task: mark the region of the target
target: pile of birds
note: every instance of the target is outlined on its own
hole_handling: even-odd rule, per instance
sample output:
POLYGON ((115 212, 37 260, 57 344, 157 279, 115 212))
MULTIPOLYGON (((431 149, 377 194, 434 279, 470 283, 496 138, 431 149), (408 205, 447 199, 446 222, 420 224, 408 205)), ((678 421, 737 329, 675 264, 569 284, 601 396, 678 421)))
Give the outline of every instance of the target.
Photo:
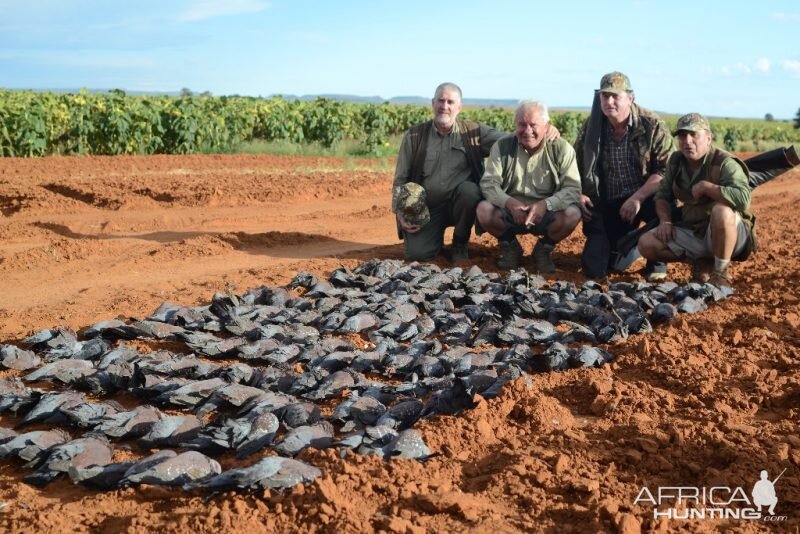
POLYGON ((0 457, 21 459, 32 471, 24 480, 40 487, 61 476, 103 490, 149 483, 214 490, 283 488, 312 481, 321 474, 320 469, 294 458, 306 448, 338 448, 341 452, 425 460, 433 454, 413 426, 420 419, 439 414, 456 414, 473 406, 474 396, 495 397, 505 383, 531 373, 600 366, 614 357, 598 345, 653 331, 653 324, 672 320, 679 313, 696 313, 731 293, 708 284, 617 282, 605 289, 597 283, 548 282, 521 269, 504 276, 474 268, 467 270, 391 260, 371 260, 352 270, 337 268, 325 282, 308 273, 299 273, 287 287, 259 287, 240 295, 216 293, 208 306, 187 307, 165 302, 148 319, 132 321, 107 320, 85 329, 80 338, 67 328, 45 329, 13 345, 0 345, 0 367, 18 370, 22 376, 0 379, 0 413, 11 412, 17 422, 13 430, 0 427, 0 457), (163 350, 139 353, 124 342, 134 338, 184 344, 185 355, 163 350), (114 441, 118 447, 158 451, 137 461, 112 462, 114 441), (259 453, 259 462, 225 471, 213 457, 229 452, 243 460, 259 453), (113 397, 124 392, 134 395, 139 405, 128 410, 113 397), (44 381, 56 385, 43 389, 30 386, 44 381), (23 431, 29 424, 51 429, 23 431))

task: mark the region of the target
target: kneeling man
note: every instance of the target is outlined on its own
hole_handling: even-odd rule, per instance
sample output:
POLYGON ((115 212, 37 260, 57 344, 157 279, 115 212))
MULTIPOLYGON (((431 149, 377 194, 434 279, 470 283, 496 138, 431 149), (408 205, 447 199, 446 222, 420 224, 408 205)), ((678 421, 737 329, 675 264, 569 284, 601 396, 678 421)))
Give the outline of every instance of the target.
POLYGON ((514 269, 521 266, 523 251, 516 234, 531 233, 540 237, 531 253, 538 271, 548 273, 556 270, 550 255, 557 243, 567 237, 582 218, 578 204, 581 192, 581 184, 574 148, 562 138, 547 140, 545 136, 549 122, 548 110, 544 104, 534 101, 521 101, 515 113, 515 133, 501 138, 492 147, 480 185, 484 200, 479 203, 476 212, 479 225, 498 239, 502 254, 497 263, 501 269, 514 269))
POLYGON ((713 138, 708 121, 696 112, 681 117, 673 134, 678 136, 679 151, 672 154, 668 162, 666 174, 655 197, 659 226, 641 237, 638 244, 639 251, 647 260, 670 261, 684 261, 692 264, 694 281, 702 282, 707 281, 719 287, 730 287, 729 264, 731 260, 744 260, 756 249, 755 219, 749 210, 751 199, 747 168, 741 160, 711 144, 713 138), (680 209, 680 221, 673 221, 672 203, 677 199, 683 203, 680 209), (713 257, 713 272, 710 264, 713 257))

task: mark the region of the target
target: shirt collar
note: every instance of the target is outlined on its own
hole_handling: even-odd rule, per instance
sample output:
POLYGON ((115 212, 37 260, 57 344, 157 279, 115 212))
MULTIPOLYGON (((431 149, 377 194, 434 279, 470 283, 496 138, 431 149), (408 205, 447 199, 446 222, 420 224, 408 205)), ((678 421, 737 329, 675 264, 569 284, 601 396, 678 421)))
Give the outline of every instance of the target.
POLYGON ((698 168, 696 172, 692 172, 689 166, 688 161, 685 157, 682 157, 682 161, 683 169, 690 178, 693 178, 703 171, 709 164, 711 156, 715 149, 713 145, 709 145, 708 151, 703 158, 701 165, 698 168))
POLYGON ((450 130, 447 134, 441 134, 433 123, 432 128, 435 134, 440 137, 448 137, 460 133, 459 126, 459 122, 457 119, 450 130))

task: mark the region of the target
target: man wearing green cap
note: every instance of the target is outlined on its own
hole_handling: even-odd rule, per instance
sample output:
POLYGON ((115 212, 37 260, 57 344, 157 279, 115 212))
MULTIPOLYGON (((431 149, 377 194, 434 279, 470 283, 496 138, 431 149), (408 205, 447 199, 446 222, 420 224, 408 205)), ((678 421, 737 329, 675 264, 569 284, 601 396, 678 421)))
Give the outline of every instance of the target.
POLYGON ((662 261, 684 261, 693 264, 693 278, 699 282, 707 281, 719 287, 730 287, 729 264, 731 260, 743 260, 756 249, 755 220, 750 211, 750 191, 747 168, 741 160, 711 144, 713 137, 708 121, 698 113, 691 113, 681 117, 673 134, 678 136, 679 152, 675 152, 669 159, 666 175, 655 196, 656 207, 659 223, 657 228, 643 235, 639 240, 638 248, 645 258, 662 261), (672 206, 676 199, 682 201, 680 221, 672 221, 672 206), (713 270, 710 275, 712 257, 713 270))
MULTIPOLYGON (((665 173, 667 159, 673 148, 672 139, 664 122, 654 113, 634 103, 635 96, 628 77, 620 72, 612 72, 603 76, 595 95, 591 113, 580 132, 575 146, 582 183, 581 207, 583 216, 583 231, 586 238, 582 258, 584 273, 588 278, 603 278, 609 270, 624 270, 635 258, 623 261, 618 252, 618 241, 642 222, 656 218, 653 197, 665 173)), ((644 275, 651 281, 666 278, 666 265, 659 262, 647 262, 644 275)))

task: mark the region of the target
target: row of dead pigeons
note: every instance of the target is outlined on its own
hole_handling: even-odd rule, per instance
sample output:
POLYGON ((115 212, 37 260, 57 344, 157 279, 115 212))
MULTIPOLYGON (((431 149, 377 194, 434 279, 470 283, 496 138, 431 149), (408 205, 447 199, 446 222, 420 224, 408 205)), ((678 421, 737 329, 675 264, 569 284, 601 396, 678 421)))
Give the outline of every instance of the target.
POLYGON ((351 271, 341 267, 324 282, 305 272, 298 275, 284 288, 259 287, 242 295, 215 294, 209 306, 185 307, 164 302, 148 319, 137 321, 106 320, 83 331, 82 340, 67 328, 46 329, 20 341, 24 349, 11 344, 0 347, 0 366, 30 372, 19 379, 0 380, 0 412, 11 411, 20 419, 16 429, 0 432, 0 456, 22 458, 34 471, 27 480, 40 485, 65 474, 85 484, 105 489, 144 482, 215 488, 276 487, 313 479, 320 471, 292 458, 308 447, 338 447, 358 453, 424 459, 432 455, 413 426, 418 419, 437 414, 454 414, 472 406, 473 395, 496 396, 504 383, 529 373, 597 366, 611 360, 611 354, 593 345, 652 331, 652 324, 673 319, 677 313, 694 313, 730 294, 710 285, 641 282, 612 284, 606 292, 597 284, 551 283, 520 270, 503 277, 474 268, 442 270, 434 265, 372 260, 351 271), (182 454, 166 449, 138 462, 111 463, 111 440, 134 440, 145 450, 182 447, 182 454), (278 453, 249 467, 220 472, 219 464, 208 457, 232 450, 241 459, 266 448, 278 453), (141 353, 124 344, 129 339, 151 339, 185 343, 189 355, 161 351, 141 353), (90 401, 82 391, 105 397, 129 391, 146 403, 128 411, 112 399, 90 401), (30 423, 70 425, 85 433, 74 441, 64 429, 17 433, 30 423), (47 393, 25 384, 47 380, 69 389, 47 393), (359 349, 342 334, 357 334, 371 342, 370 350, 359 349), (339 399, 331 415, 322 418, 318 403, 339 399), (156 406, 186 412, 182 415, 167 415, 156 406))

